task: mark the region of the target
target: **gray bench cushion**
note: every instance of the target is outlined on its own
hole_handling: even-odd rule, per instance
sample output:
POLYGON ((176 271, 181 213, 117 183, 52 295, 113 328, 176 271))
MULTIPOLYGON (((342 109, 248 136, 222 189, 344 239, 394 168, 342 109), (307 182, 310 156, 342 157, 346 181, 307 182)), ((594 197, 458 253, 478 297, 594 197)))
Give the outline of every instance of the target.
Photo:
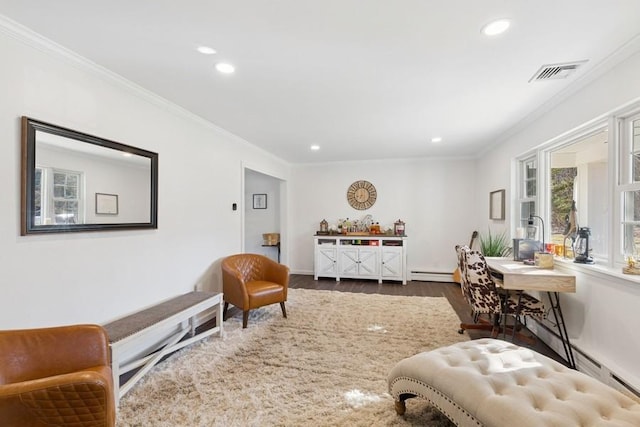
POLYGON ((199 303, 215 295, 214 293, 193 291, 176 297, 161 303, 119 319, 104 325, 109 337, 110 342, 116 342, 145 329, 167 318, 199 303))

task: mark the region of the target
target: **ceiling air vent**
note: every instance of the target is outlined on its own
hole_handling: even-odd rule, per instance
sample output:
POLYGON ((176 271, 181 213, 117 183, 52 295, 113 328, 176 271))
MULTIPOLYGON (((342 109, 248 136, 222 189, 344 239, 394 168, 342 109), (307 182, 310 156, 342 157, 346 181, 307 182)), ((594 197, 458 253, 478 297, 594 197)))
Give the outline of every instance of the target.
POLYGON ((587 60, 580 61, 565 63, 542 65, 529 81, 529 82, 536 81, 542 81, 554 79, 564 79, 575 72, 581 65, 587 62, 587 60))

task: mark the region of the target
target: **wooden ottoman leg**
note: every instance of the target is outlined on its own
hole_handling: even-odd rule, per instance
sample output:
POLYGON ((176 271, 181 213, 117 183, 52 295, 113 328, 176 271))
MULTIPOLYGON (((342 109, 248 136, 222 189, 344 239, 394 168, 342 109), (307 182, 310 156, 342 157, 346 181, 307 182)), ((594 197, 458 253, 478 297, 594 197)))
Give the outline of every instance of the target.
POLYGON ((406 404, 404 400, 398 400, 400 401, 395 401, 395 409, 397 414, 400 415, 404 415, 406 411, 406 404))

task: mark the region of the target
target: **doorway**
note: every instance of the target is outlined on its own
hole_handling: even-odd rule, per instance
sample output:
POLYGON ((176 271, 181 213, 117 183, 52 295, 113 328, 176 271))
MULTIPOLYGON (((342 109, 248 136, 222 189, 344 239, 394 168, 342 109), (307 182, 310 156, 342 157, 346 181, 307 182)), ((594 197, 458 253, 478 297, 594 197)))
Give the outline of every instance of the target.
POLYGON ((281 226, 282 222, 282 201, 281 190, 284 184, 283 180, 274 177, 248 168, 244 168, 244 252, 262 254, 276 261, 280 262, 282 258, 282 251, 283 231, 281 226))

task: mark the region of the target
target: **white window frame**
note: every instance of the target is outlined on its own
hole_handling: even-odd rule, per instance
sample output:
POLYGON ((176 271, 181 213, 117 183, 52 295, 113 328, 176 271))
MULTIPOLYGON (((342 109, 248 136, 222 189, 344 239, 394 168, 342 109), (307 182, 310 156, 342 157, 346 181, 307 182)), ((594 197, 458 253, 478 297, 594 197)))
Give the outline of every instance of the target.
POLYGON ((540 215, 538 213, 540 205, 539 201, 540 187, 540 163, 538 153, 531 153, 518 159, 518 179, 517 206, 512 217, 515 219, 515 227, 525 227, 521 213, 523 209, 523 205, 533 202, 535 207, 534 214, 540 215), (527 194, 527 184, 531 179, 527 177, 526 170, 526 165, 531 162, 535 162, 536 174, 533 180, 536 186, 535 195, 532 197, 527 194))
MULTIPOLYGON (((512 226, 515 233, 515 227, 520 227, 520 210, 524 185, 522 168, 523 162, 534 157, 538 159, 536 209, 538 213, 545 221, 545 233, 549 236, 550 229, 549 220, 550 192, 549 188, 550 172, 548 168, 551 152, 573 143, 605 128, 608 132, 608 168, 607 199, 610 207, 607 225, 608 240, 607 242, 606 259, 598 259, 597 266, 609 268, 613 271, 618 271, 625 261, 622 235, 623 229, 623 195, 624 191, 640 190, 640 182, 635 183, 623 182, 623 178, 629 178, 631 164, 625 154, 630 152, 629 146, 630 142, 628 129, 623 128, 632 120, 640 118, 640 98, 629 103, 552 139, 516 158, 518 175, 516 181, 518 192, 518 197, 515 202, 512 226)), ((575 265, 575 269, 590 268, 591 266, 575 265)))
MULTIPOLYGON (((551 180, 551 156, 553 152, 581 141, 607 129, 607 136, 611 133, 610 124, 606 118, 602 118, 581 127, 577 130, 557 139, 555 143, 547 145, 541 152, 546 160, 546 166, 544 171, 546 176, 544 191, 544 203, 548 208, 545 212, 544 220, 549 222, 549 226, 547 232, 551 235, 550 223, 551 209, 551 192, 549 187, 551 180)), ((612 238, 610 226, 613 216, 611 208, 608 220, 609 225, 604 232, 606 239, 606 248, 597 259, 598 264, 610 265, 611 256, 612 238)), ((615 165, 615 160, 611 155, 611 145, 615 145, 615 142, 609 141, 608 166, 609 172, 615 165)), ((608 173, 609 181, 606 187, 609 194, 606 199, 610 201, 611 186, 610 173, 608 173)))
POLYGON ((617 204, 618 212, 615 218, 619 220, 614 229, 617 233, 617 239, 615 249, 615 259, 617 263, 625 263, 624 226, 634 221, 625 221, 624 202, 624 193, 631 191, 640 191, 640 181, 632 182, 632 159, 631 159, 633 148, 632 144, 633 132, 632 125, 634 120, 640 120, 640 110, 637 109, 628 111, 613 118, 612 122, 612 126, 617 133, 619 143, 617 153, 617 163, 618 167, 615 176, 616 177, 615 198, 618 202, 617 204))

